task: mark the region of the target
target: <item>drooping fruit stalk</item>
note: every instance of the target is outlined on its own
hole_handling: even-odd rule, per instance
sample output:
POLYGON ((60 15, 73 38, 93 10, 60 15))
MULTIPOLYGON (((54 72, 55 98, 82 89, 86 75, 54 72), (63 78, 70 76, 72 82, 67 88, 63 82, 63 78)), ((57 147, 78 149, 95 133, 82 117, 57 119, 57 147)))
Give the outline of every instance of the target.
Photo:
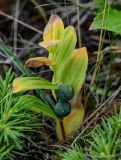
POLYGON ((66 139, 65 128, 64 127, 63 120, 60 121, 60 126, 63 139, 64 141, 66 139))

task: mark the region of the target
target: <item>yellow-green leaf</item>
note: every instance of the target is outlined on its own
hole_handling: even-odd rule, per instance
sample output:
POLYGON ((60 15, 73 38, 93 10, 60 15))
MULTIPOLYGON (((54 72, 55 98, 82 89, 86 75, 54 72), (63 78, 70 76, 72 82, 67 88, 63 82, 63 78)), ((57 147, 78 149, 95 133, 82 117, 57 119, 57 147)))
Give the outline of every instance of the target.
POLYGON ((47 49, 49 52, 49 59, 51 59, 55 61, 58 64, 62 63, 66 61, 73 51, 76 45, 77 39, 76 33, 74 27, 70 26, 64 29, 63 21, 62 21, 60 17, 56 15, 52 15, 46 27, 45 28, 43 36, 43 42, 40 43, 40 45, 47 49))
MULTIPOLYGON (((61 40, 59 39, 63 36, 64 30, 64 26, 63 22, 59 16, 52 14, 44 30, 43 36, 43 40, 46 44, 48 41, 59 40, 61 40)), ((50 53, 54 53, 55 50, 57 46, 53 46, 48 48, 50 58, 51 57, 54 56, 50 53)))
POLYGON ((45 41, 53 40, 57 39, 61 39, 60 38, 63 34, 64 29, 64 25, 63 22, 59 16, 52 14, 44 30, 43 39, 45 41))
POLYGON ((54 81, 59 81, 65 84, 70 84, 73 88, 76 94, 77 93, 78 93, 82 86, 84 82, 87 68, 88 62, 88 57, 86 48, 84 48, 86 47, 82 48, 74 50, 74 51, 71 57, 67 61, 65 64, 65 65, 60 66, 55 77, 54 81))
POLYGON ((51 66, 55 65, 55 62, 51 60, 47 59, 49 58, 43 57, 34 57, 36 58, 31 58, 26 61, 25 64, 26 67, 31 67, 36 68, 42 66, 42 65, 51 66))
POLYGON ((60 120, 59 119, 56 115, 54 111, 50 106, 46 104, 36 97, 31 95, 26 95, 26 97, 25 97, 27 101, 30 101, 32 103, 29 103, 29 105, 28 109, 35 112, 39 113, 43 113, 43 114, 48 116, 56 120, 60 120))
POLYGON ((12 86, 13 88, 13 92, 16 93, 21 91, 25 91, 35 89, 57 89, 57 86, 54 84, 53 84, 47 80, 43 78, 35 77, 21 77, 14 79, 12 86))
MULTIPOLYGON (((65 134, 66 138, 76 131, 79 127, 81 124, 83 120, 84 115, 84 111, 82 107, 78 108, 76 108, 72 110, 72 111, 68 116, 64 118, 63 122, 65 131, 65 134)), ((56 128, 56 132, 59 139, 60 140, 64 140, 62 134, 60 126, 60 121, 57 121, 56 128)))
POLYGON ((67 60, 75 48, 77 40, 76 32, 75 31, 74 27, 70 26, 68 27, 67 27, 64 31, 63 37, 60 39, 60 43, 58 44, 54 53, 54 58, 55 62, 59 64, 61 63, 61 64, 67 60))
MULTIPOLYGON (((72 110, 69 115, 64 118, 63 121, 63 126, 65 134, 65 136, 66 138, 75 132, 80 126, 83 120, 84 116, 84 109, 82 104, 81 103, 81 96, 82 95, 78 94, 72 99, 71 106, 72 104, 72 110)), ((60 121, 57 121, 56 126, 56 132, 59 139, 60 140, 64 140, 62 134, 60 125, 60 121)))

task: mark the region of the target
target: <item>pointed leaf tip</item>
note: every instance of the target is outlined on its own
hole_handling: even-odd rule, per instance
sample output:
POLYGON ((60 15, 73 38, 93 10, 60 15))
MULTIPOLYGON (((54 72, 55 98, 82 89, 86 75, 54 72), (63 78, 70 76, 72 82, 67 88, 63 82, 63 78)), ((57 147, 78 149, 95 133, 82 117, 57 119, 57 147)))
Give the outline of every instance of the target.
POLYGON ((62 20, 59 16, 52 14, 44 30, 43 39, 45 41, 57 39, 61 38, 60 37, 63 33, 64 29, 64 25, 62 20))
POLYGON ((53 84, 47 80, 43 78, 35 77, 21 77, 14 79, 12 86, 14 94, 15 93, 23 91, 26 91, 36 89, 57 89, 57 86, 54 84, 53 84))

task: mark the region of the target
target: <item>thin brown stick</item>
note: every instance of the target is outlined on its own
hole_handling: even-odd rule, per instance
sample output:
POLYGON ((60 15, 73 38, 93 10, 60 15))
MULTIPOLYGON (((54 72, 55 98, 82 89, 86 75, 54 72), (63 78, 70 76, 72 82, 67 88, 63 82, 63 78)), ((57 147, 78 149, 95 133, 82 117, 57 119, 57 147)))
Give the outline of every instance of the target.
MULTIPOLYGON (((97 57, 97 61, 94 72, 93 73, 92 80, 91 78, 90 88, 92 86, 95 80, 96 74, 100 66, 101 52, 102 54, 101 49, 102 42, 103 36, 103 29, 101 29, 100 37, 99 42, 98 53, 97 57)), ((102 23, 102 28, 104 25, 104 21, 106 10, 107 4, 107 0, 105 0, 105 3, 103 16, 102 23)))
POLYGON ((33 27, 26 23, 11 16, 1 11, 0 10, 0 15, 1 15, 9 19, 13 20, 22 25, 30 29, 31 30, 32 30, 40 34, 43 34, 43 32, 34 27, 33 27))
MULTIPOLYGON (((99 41, 99 45, 98 50, 97 60, 94 71, 92 77, 90 84, 90 87, 93 85, 96 77, 97 72, 100 67, 101 54, 102 52, 101 53, 101 48, 103 36, 103 29, 101 29, 100 37, 99 41)), ((107 4, 107 0, 105 0, 105 3, 103 16, 102 23, 102 28, 104 25, 104 21, 106 10, 107 4)), ((88 98, 89 100, 90 94, 91 93, 88 93, 85 99, 84 106, 85 110, 86 109, 88 98)))
POLYGON ((79 5, 79 0, 77 0, 77 20, 78 26, 77 24, 78 30, 78 35, 79 47, 81 47, 81 42, 82 44, 81 39, 81 35, 80 22, 80 9, 78 5, 79 5))
MULTIPOLYGON (((18 22, 16 21, 14 21, 13 25, 14 23, 14 37, 13 35, 14 39, 14 45, 13 43, 14 49, 14 53, 16 53, 17 43, 17 34, 18 26, 18 22)), ((20 0, 18 0, 17 2, 16 0, 15 9, 15 18, 18 19, 19 17, 19 10, 20 0)))

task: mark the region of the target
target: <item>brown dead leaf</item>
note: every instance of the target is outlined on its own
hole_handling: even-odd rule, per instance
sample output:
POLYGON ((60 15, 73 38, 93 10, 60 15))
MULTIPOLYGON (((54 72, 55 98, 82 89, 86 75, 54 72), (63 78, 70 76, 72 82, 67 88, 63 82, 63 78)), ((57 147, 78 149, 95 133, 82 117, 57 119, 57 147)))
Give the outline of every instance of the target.
POLYGON ((42 65, 51 66, 55 65, 55 62, 51 60, 47 59, 49 58, 43 57, 34 57, 36 58, 32 58, 28 59, 25 63, 25 66, 28 67, 36 68, 42 66, 42 65))
POLYGON ((48 48, 53 46, 59 43, 59 40, 52 40, 50 41, 44 41, 39 43, 40 46, 44 48, 48 48))

